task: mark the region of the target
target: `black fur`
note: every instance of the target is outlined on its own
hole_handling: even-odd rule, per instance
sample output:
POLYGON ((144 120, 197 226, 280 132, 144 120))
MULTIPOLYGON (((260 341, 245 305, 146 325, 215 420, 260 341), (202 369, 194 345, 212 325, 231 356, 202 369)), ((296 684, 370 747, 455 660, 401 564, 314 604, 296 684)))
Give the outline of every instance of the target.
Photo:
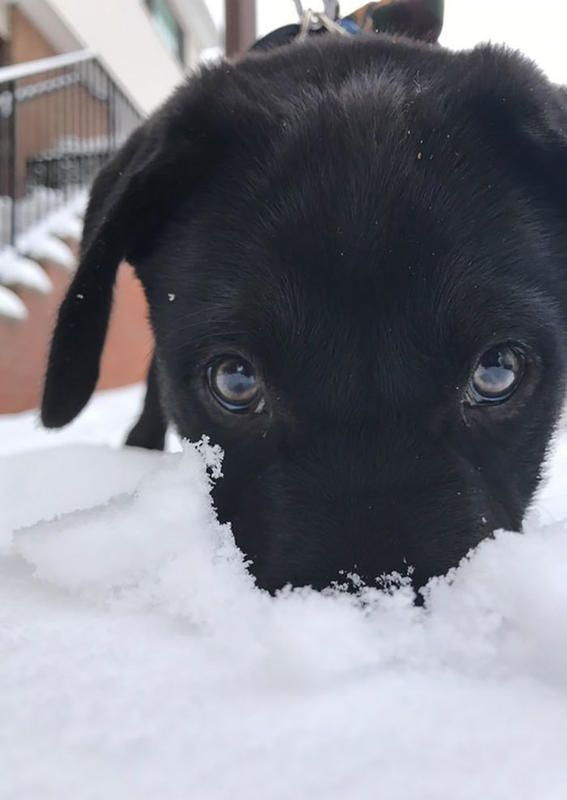
POLYGON ((458 54, 401 39, 371 36, 310 41, 209 69, 183 86, 130 140, 95 182, 87 216, 80 266, 59 314, 47 372, 41 419, 49 428, 67 424, 88 401, 96 381, 117 264, 124 257, 134 265, 148 298, 157 348, 146 408, 129 441, 142 446, 161 447, 167 419, 192 441, 206 434, 225 448, 224 476, 214 491, 219 516, 232 522, 236 540, 251 559, 259 584, 273 590, 285 584, 324 586, 351 570, 370 580, 383 573, 413 567, 416 585, 458 563, 468 550, 499 526, 518 530, 535 490, 564 395, 567 322, 567 115, 564 95, 522 57, 490 46, 458 54), (504 405, 470 408, 463 398, 478 356, 494 344, 520 341, 528 354, 527 373, 517 393, 504 405), (225 413, 208 394, 204 374, 213 356, 240 353, 255 364, 267 388, 266 413, 248 416, 225 413))

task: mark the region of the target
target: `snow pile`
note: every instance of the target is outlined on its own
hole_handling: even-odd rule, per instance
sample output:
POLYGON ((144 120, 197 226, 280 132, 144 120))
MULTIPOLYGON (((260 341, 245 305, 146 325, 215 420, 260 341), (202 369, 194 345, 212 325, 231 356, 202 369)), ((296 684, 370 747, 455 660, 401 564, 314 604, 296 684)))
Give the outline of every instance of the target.
POLYGON ((27 288, 42 294, 46 294, 51 291, 52 285, 46 273, 33 261, 20 255, 13 247, 7 247, 0 250, 0 282, 6 286, 11 286, 19 288, 27 288))
MULTIPOLYGON (((68 270, 72 270, 75 265, 75 256, 65 240, 80 240, 82 228, 82 216, 86 207, 87 193, 85 189, 77 190, 65 203, 63 191, 38 188, 18 202, 17 213, 24 219, 33 221, 28 228, 16 238, 16 248, 9 246, 0 247, 0 316, 17 320, 27 319, 27 308, 14 290, 24 289, 46 294, 51 291, 52 285, 48 275, 35 261, 48 260, 68 270), (45 208, 57 207, 47 214, 45 208)), ((0 228, 4 217, 8 226, 11 199, 0 197, 0 228)))
MULTIPOLYGON (((85 188, 68 188, 68 190, 52 188, 41 186, 34 186, 29 188, 25 195, 16 201, 16 213, 18 225, 18 229, 29 230, 42 221, 46 215, 59 209, 69 208, 73 213, 79 213, 85 203, 86 193, 85 188)), ((0 230, 11 230, 12 202, 10 197, 0 195, 0 230)))
POLYGON ((5 317, 14 320, 26 320, 28 312, 24 304, 14 292, 1 285, 0 286, 0 317, 5 317))
MULTIPOLYGON (((357 598, 336 592, 286 591, 273 599, 255 588, 228 527, 218 524, 208 496, 209 482, 219 469, 219 454, 207 444, 185 447, 183 454, 153 454, 84 443, 24 452, 30 444, 29 414, 0 422, 13 454, 0 458, 0 496, 12 499, 0 513, 0 798, 156 798, 367 798, 563 800, 567 797, 567 534, 564 466, 567 461, 567 440, 560 439, 552 465, 552 477, 523 535, 504 533, 485 543, 449 577, 428 586, 426 609, 414 607, 409 587, 365 591, 357 598)), ((106 433, 113 442, 126 407, 138 401, 137 394, 122 391, 98 398, 74 429, 75 441, 87 441, 102 403, 112 422, 106 433)))
POLYGON ((63 207, 59 207, 42 217, 34 224, 17 237, 16 245, 19 252, 35 260, 49 260, 69 270, 73 269, 75 265, 75 258, 70 248, 62 239, 72 239, 79 241, 82 229, 81 217, 86 207, 87 197, 87 190, 77 190, 73 197, 63 207))

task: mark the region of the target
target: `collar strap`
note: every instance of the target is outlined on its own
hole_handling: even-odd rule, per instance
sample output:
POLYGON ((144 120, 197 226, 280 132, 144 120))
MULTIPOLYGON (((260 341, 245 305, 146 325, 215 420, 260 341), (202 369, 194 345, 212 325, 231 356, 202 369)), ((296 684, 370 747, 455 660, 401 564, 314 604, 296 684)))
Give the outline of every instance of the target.
POLYGON ((251 50, 266 50, 286 45, 297 39, 303 39, 309 36, 330 33, 336 35, 354 35, 362 33, 386 33, 406 36, 431 43, 436 42, 442 29, 444 10, 444 0, 380 0, 368 3, 345 17, 340 17, 338 0, 325 0, 323 12, 315 12, 310 9, 304 10, 301 0, 294 0, 300 19, 300 23, 287 25, 261 38, 252 46, 251 50))
POLYGON ((349 31, 342 26, 341 21, 336 21, 324 12, 315 12, 308 8, 302 15, 297 38, 301 39, 305 38, 314 32, 326 31, 338 35, 349 35, 349 31))

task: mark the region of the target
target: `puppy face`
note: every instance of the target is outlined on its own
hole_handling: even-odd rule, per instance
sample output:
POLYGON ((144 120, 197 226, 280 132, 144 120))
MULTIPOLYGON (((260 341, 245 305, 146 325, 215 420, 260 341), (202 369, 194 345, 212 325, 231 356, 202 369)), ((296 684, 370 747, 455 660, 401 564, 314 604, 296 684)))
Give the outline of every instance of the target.
POLYGON ((528 64, 490 49, 459 55, 375 38, 361 41, 310 44, 209 72, 183 90, 136 136, 95 186, 87 220, 81 267, 62 311, 53 346, 43 411, 46 424, 62 424, 88 398, 94 379, 89 351, 100 349, 113 280, 106 277, 124 255, 135 265, 148 297, 164 406, 181 435, 194 440, 206 434, 225 449, 224 476, 214 491, 220 517, 231 522, 237 542, 250 558, 260 585, 273 590, 288 583, 322 588, 350 571, 371 582, 381 574, 413 568, 416 585, 454 566, 478 542, 499 527, 518 530, 535 489, 564 390, 566 236, 560 176, 565 160, 560 96, 528 64), (71 397, 63 398, 59 387, 76 352, 71 397), (84 299, 93 297, 91 327, 86 326, 84 299))

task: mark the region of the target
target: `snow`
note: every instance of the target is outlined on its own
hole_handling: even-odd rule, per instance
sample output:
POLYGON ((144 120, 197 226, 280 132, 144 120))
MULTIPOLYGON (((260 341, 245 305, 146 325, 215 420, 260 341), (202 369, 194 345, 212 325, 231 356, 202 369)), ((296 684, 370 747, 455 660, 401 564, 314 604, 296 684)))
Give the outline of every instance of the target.
POLYGON ((564 800, 567 795, 567 516, 567 433, 560 434, 549 466, 550 476, 522 535, 502 532, 478 548, 451 576, 429 585, 426 609, 413 607, 409 587, 365 591, 357 598, 337 592, 287 591, 273 599, 255 588, 227 526, 217 523, 207 492, 220 456, 209 444, 185 445, 183 452, 160 454, 117 448, 142 399, 139 388, 100 393, 78 420, 60 434, 39 430, 33 413, 0 418, 0 497, 9 498, 0 511, 0 798, 16 798, 212 798, 339 798, 414 797, 418 800, 534 800, 564 800))
POLYGON ((28 314, 26 307, 17 295, 11 290, 0 285, 0 318, 3 317, 14 320, 23 320, 27 318, 28 314))
POLYGON ((17 237, 16 246, 19 252, 37 261, 45 259, 53 262, 68 270, 73 270, 76 264, 76 260, 71 248, 61 239, 65 238, 78 240, 81 236, 82 226, 80 218, 84 212, 87 200, 87 191, 82 189, 76 191, 73 197, 62 206, 39 218, 37 222, 24 231, 17 237))
POLYGON ((52 288, 52 284, 44 270, 37 264, 33 261, 20 255, 13 247, 7 247, 0 250, 0 283, 4 285, 30 289, 41 294, 48 294, 52 288))
MULTIPOLYGON (((17 200, 17 208, 16 212, 18 227, 23 223, 26 230, 32 227, 44 218, 51 209, 60 208, 65 205, 65 194, 64 190, 39 186, 34 186, 22 197, 17 200)), ((0 194, 0 230, 9 231, 11 226, 12 204, 11 198, 0 194)))
MULTIPOLYGON (((25 231, 18 235, 15 248, 10 246, 0 247, 0 316, 17 320, 27 319, 27 309, 13 289, 26 289, 47 295, 53 287, 47 274, 36 261, 48 260, 67 270, 73 270, 76 264, 75 255, 63 239, 79 241, 82 230, 82 220, 88 197, 86 189, 75 190, 70 198, 66 199, 62 191, 37 188, 18 202, 18 212, 25 220, 34 220, 25 231), (46 206, 56 206, 50 213, 45 212, 46 206)), ((0 197, 0 230, 2 224, 8 225, 10 213, 10 200, 6 197, 0 197)))

